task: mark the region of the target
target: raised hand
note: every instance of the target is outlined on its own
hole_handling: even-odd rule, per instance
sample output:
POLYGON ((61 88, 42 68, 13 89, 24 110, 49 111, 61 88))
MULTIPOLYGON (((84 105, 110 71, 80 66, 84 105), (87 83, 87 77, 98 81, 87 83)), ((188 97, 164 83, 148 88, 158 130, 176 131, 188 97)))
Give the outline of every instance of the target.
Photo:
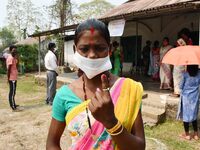
POLYGON ((94 98, 92 98, 90 103, 89 104, 89 109, 91 112, 94 118, 100 122, 108 129, 112 128, 113 126, 117 124, 117 120, 114 113, 114 105, 113 105, 111 97, 109 91, 109 81, 106 75, 104 73, 101 77, 102 85, 102 89, 103 90, 99 89, 96 90, 94 98))

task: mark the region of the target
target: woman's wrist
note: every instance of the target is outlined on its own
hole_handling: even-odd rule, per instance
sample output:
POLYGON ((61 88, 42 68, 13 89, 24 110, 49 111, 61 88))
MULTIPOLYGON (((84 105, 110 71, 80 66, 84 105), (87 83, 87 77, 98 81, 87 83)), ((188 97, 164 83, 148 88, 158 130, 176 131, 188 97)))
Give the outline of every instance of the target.
POLYGON ((110 129, 114 127, 118 122, 117 118, 113 117, 115 118, 111 119, 108 121, 104 123, 104 127, 107 129, 110 129))

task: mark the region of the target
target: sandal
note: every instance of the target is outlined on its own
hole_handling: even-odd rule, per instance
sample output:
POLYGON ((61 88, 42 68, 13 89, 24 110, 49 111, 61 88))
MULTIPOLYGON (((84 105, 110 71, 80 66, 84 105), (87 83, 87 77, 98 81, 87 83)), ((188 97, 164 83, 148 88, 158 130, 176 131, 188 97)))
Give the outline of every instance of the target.
POLYGON ((180 97, 180 94, 175 94, 173 93, 168 96, 179 98, 177 97, 180 97))
POLYGON ((199 136, 198 135, 194 135, 193 138, 193 139, 197 141, 198 139, 199 141, 199 136))
POLYGON ((181 138, 187 140, 191 140, 191 136, 189 135, 187 135, 184 133, 178 136, 181 138))

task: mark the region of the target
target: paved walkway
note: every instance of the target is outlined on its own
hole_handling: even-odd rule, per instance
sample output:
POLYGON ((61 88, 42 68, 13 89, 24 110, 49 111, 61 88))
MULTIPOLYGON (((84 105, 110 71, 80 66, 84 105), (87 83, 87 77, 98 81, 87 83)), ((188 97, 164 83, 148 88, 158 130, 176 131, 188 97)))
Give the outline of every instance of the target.
MULTIPOLYGON (((179 100, 179 98, 174 98, 169 96, 172 91, 166 90, 160 90, 159 87, 159 82, 157 81, 152 81, 152 79, 148 77, 145 77, 141 75, 138 75, 134 76, 128 76, 128 77, 140 82, 141 82, 144 88, 144 93, 152 96, 152 99, 156 98, 157 99, 159 98, 163 104, 164 103, 168 102, 171 103, 177 103, 179 100)), ((57 77, 58 85, 59 83, 58 87, 64 84, 68 84, 72 82, 76 79, 78 78, 77 73, 78 72, 74 72, 70 73, 65 73, 61 74, 57 77)), ((42 72, 41 75, 36 75, 35 78, 36 80, 40 80, 40 82, 46 83, 46 73, 44 72, 42 72)))
MULTIPOLYGON (((77 73, 78 72, 74 72, 70 73, 65 73, 58 76, 57 77, 57 82, 61 84, 60 86, 64 84, 68 84, 72 82, 76 79, 78 78, 77 73)), ((43 82, 45 85, 46 81, 46 77, 47 79, 46 74, 47 73, 43 72, 39 75, 35 75, 35 79, 38 81, 43 82)))

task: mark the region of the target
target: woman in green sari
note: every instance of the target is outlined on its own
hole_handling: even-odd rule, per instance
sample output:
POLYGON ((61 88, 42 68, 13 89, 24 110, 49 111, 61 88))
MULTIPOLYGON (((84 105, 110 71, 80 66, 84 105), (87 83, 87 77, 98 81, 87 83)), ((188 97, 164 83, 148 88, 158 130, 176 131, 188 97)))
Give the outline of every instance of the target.
POLYGON ((121 60, 121 54, 119 46, 119 43, 116 41, 114 41, 113 44, 113 50, 112 54, 113 62, 113 67, 111 71, 111 73, 118 76, 120 72, 121 60))

